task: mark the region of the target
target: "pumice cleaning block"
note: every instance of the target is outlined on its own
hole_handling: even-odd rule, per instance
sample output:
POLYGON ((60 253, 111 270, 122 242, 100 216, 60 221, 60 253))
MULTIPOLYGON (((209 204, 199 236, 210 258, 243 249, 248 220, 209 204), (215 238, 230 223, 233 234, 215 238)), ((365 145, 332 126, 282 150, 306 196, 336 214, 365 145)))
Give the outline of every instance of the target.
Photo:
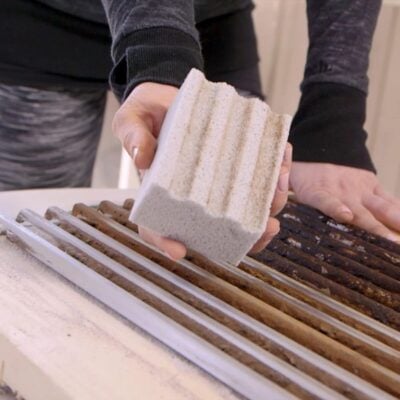
POLYGON ((189 248, 196 251, 213 260, 237 265, 247 253, 265 230, 286 144, 291 120, 289 116, 273 113, 267 105, 258 99, 241 97, 229 84, 208 82, 200 71, 193 69, 188 75, 167 114, 160 133, 157 151, 151 167, 144 177, 130 217, 132 221, 185 244, 189 248))

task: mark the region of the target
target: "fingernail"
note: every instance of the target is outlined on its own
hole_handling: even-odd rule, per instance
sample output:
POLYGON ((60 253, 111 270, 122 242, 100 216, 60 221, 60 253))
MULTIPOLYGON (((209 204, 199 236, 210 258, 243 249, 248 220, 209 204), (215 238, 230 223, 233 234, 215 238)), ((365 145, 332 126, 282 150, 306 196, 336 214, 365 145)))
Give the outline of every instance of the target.
POLYGON ((400 235, 396 235, 396 234, 391 233, 386 236, 387 239, 397 243, 398 244, 400 244, 400 235))
POLYGON ((281 192, 287 192, 289 188, 289 173, 284 173, 279 177, 278 188, 281 192))
POLYGON ((342 214, 350 214, 348 215, 353 216, 353 214, 351 210, 346 206, 341 206, 339 210, 339 213, 342 214))

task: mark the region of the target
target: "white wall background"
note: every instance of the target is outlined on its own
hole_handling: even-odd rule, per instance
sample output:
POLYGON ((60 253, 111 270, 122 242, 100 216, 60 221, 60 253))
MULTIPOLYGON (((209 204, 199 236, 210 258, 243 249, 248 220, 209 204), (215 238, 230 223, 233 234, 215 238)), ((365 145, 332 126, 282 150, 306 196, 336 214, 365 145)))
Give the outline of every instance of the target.
MULTIPOLYGON (((371 53, 370 72, 370 92, 368 104, 368 118, 366 126, 370 136, 368 144, 383 184, 389 191, 400 196, 400 0, 385 1, 380 17, 371 53)), ((302 77, 307 46, 307 30, 304 0, 254 0, 257 6, 254 14, 261 58, 261 71, 264 89, 268 97, 268 102, 274 110, 293 114, 296 109, 300 93, 299 86, 302 77)), ((116 187, 118 180, 120 149, 119 143, 112 138, 110 126, 112 114, 117 106, 115 100, 110 100, 104 127, 104 133, 97 161, 94 179, 94 187, 116 187)), ((136 184, 134 178, 131 184, 136 184)))

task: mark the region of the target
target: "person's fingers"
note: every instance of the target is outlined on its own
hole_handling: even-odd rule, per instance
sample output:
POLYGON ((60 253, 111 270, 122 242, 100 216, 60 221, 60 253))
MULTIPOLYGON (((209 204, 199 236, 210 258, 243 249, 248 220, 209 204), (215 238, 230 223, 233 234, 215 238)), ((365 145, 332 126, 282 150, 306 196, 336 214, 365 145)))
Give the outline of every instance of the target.
POLYGON ((280 172, 278 183, 271 206, 270 215, 274 216, 280 213, 284 207, 287 202, 289 187, 289 178, 292 160, 292 146, 288 143, 286 146, 285 152, 280 172))
POLYGON ((352 224, 372 233, 382 236, 390 240, 397 241, 396 235, 388 228, 374 217, 374 216, 366 207, 360 206, 358 202, 357 204, 349 204, 349 206, 353 211, 354 216, 352 224))
POLYGON ((281 168, 285 168, 290 171, 292 162, 292 156, 293 148, 291 144, 289 143, 287 143, 285 149, 284 155, 281 168))
POLYGON ((127 108, 123 106, 116 114, 113 121, 113 132, 115 136, 119 138, 123 146, 132 158, 135 154, 135 159, 134 159, 136 167, 140 169, 148 169, 154 157, 157 141, 152 132, 152 125, 150 119, 143 116, 134 115, 132 110, 128 113, 127 108))
POLYGON ((249 252, 249 254, 253 254, 262 251, 279 231, 280 229, 280 222, 275 218, 269 218, 265 232, 264 232, 260 238, 254 245, 249 252))
POLYGON ((390 228, 396 231, 400 231, 400 206, 396 206, 393 202, 376 195, 371 195, 366 198, 363 202, 364 206, 371 212, 373 216, 385 225, 390 228))
POLYGON ((391 240, 397 243, 398 244, 400 244, 400 232, 396 232, 392 231, 391 233, 393 234, 389 237, 389 240, 391 240))
POLYGON ((381 197, 386 200, 392 203, 398 207, 400 207, 400 199, 394 196, 387 192, 379 185, 378 184, 374 192, 377 196, 381 197))
POLYGON ((164 251, 167 256, 171 259, 175 261, 185 257, 186 253, 186 247, 182 243, 163 237, 156 233, 148 229, 143 227, 139 227, 139 233, 142 238, 147 242, 153 245, 163 251, 164 251))
POLYGON ((155 153, 157 142, 155 138, 149 130, 143 125, 139 123, 135 123, 137 124, 132 124, 129 128, 125 130, 125 135, 123 132, 123 140, 122 142, 124 147, 133 158, 135 149, 135 156, 134 160, 135 164, 138 169, 149 169, 155 153))
POLYGON ((307 194, 297 199, 302 203, 304 203, 321 211, 321 212, 342 223, 351 222, 353 218, 353 213, 351 209, 347 206, 338 198, 331 193, 325 190, 309 190, 307 194))
POLYGON ((275 216, 281 212, 287 202, 288 197, 289 185, 289 172, 287 171, 280 175, 278 183, 271 206, 270 215, 275 216))

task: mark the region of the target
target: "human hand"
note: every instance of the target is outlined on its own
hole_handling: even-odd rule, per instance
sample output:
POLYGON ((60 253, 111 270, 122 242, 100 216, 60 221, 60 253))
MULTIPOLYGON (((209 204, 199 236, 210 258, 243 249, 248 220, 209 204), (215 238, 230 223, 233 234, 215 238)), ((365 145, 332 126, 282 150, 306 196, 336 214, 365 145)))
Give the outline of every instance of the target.
MULTIPOLYGON (((177 87, 155 83, 147 82, 139 85, 133 90, 117 112, 113 121, 113 134, 118 137, 126 151, 134 158, 134 163, 139 170, 144 170, 149 168, 153 160, 155 153, 157 144, 157 140, 164 118, 178 91, 177 87)), ((185 257, 186 249, 184 245, 173 240, 163 237, 152 231, 143 227, 139 227, 139 234, 144 240, 165 252, 168 257, 175 260, 185 257)))
POLYGON ((144 170, 149 168, 153 160, 157 144, 157 140, 164 118, 178 91, 176 87, 168 85, 159 84, 150 82, 145 82, 136 87, 121 106, 115 115, 112 128, 114 135, 118 137, 126 151, 134 158, 134 163, 139 170, 144 170))
MULTIPOLYGON (((179 89, 172 86, 146 82, 138 86, 134 89, 115 115, 113 122, 113 132, 120 140, 124 148, 134 159, 136 167, 140 170, 148 169, 154 157, 159 133, 165 116, 179 89)), ((289 174, 291 162, 291 145, 288 143, 285 153, 284 160, 282 164, 278 186, 272 203, 270 216, 265 232, 249 252, 257 252, 262 250, 279 231, 279 221, 273 217, 281 211, 287 201, 289 182, 289 174)), ((186 255, 186 248, 182 243, 163 237, 145 227, 139 227, 139 233, 144 240, 165 252, 168 257, 174 260, 178 260, 186 255)))
POLYGON ((400 232, 400 200, 389 194, 382 189, 375 174, 366 170, 324 163, 298 162, 293 162, 290 178, 290 185, 298 201, 318 209, 325 214, 340 222, 349 223, 393 241, 400 242, 400 234, 394 232, 400 232))
POLYGON ((256 253, 264 249, 267 245, 279 231, 280 227, 279 219, 274 218, 284 207, 287 201, 289 186, 289 178, 292 162, 292 146, 288 143, 287 143, 283 160, 281 167, 278 183, 274 196, 266 229, 262 236, 252 248, 249 253, 256 253))

